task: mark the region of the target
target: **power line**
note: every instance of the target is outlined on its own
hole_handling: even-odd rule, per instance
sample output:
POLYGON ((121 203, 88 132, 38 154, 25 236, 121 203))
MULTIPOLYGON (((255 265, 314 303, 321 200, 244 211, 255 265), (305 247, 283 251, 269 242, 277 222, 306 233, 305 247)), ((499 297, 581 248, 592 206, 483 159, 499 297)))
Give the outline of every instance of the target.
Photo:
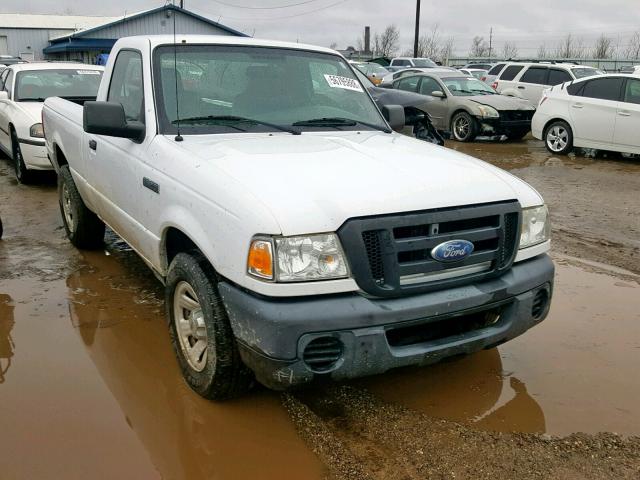
POLYGON ((304 12, 299 13, 290 15, 274 17, 262 18, 264 17, 238 17, 222 15, 219 17, 233 20, 248 21, 262 21, 279 20, 293 18, 306 15, 328 9, 335 6, 346 2, 351 0, 340 0, 330 4, 323 7, 318 8, 304 12))
POLYGON ((218 0, 212 0, 216 3, 226 6, 236 8, 254 10, 266 10, 288 8, 303 5, 311 3, 318 1, 319 0, 308 0, 296 3, 284 5, 272 6, 263 7, 247 6, 229 3, 218 0))

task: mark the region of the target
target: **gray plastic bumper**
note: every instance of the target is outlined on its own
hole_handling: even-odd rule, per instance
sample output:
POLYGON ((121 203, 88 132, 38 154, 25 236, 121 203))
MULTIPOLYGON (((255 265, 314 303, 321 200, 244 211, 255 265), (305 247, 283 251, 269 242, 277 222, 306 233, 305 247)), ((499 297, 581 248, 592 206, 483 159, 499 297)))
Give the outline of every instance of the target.
POLYGON ((379 373, 401 366, 431 364, 450 356, 470 353, 497 345, 520 335, 546 317, 553 287, 554 266, 548 255, 542 255, 515 265, 501 277, 478 283, 450 289, 405 297, 388 299, 369 298, 356 293, 327 296, 280 298, 256 296, 226 282, 220 282, 219 287, 243 360, 256 374, 257 380, 271 388, 280 389, 311 381, 317 375, 329 376, 334 379, 350 378, 379 373), (446 319, 455 322, 482 311, 499 312, 499 319, 493 323, 423 341, 390 341, 389 332, 406 327, 415 327, 423 331, 446 325, 446 319), (305 348, 312 340, 331 336, 339 341, 343 350, 339 360, 325 373, 314 372, 303 359, 305 348), (534 306, 534 300, 541 289, 546 292, 542 308, 534 306))

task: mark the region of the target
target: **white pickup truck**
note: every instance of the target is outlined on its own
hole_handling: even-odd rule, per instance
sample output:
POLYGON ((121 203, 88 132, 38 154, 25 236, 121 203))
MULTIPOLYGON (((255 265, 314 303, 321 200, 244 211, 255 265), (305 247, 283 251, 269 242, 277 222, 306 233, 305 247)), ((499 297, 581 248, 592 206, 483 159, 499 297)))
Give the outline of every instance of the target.
POLYGON ((322 377, 340 379, 380 373, 399 366, 429 364, 447 357, 493 347, 523 333, 546 317, 552 293, 554 267, 547 253, 550 247, 548 214, 541 195, 523 181, 482 161, 393 132, 404 123, 402 108, 390 106, 380 112, 346 60, 333 50, 300 44, 211 36, 178 36, 176 45, 168 35, 121 38, 114 46, 96 100, 79 105, 56 97, 45 101, 44 124, 48 153, 58 174, 61 211, 68 237, 78 248, 100 248, 107 224, 141 256, 166 286, 166 316, 180 367, 190 387, 209 399, 229 398, 245 391, 255 378, 272 389, 283 389, 322 377))

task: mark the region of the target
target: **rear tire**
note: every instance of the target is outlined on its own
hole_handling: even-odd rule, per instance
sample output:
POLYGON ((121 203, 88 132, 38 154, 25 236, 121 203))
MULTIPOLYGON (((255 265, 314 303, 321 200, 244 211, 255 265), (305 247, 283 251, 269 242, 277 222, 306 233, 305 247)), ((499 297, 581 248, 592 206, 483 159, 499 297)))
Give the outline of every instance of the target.
POLYGON ((478 125, 476 119, 474 118, 466 112, 458 112, 453 116, 451 123, 451 131, 455 140, 462 142, 470 142, 474 140, 478 133, 478 125))
POLYGON ((13 161, 14 165, 15 176, 19 183, 23 184, 27 184, 31 183, 32 179, 32 173, 26 168, 18 139, 17 134, 13 128, 11 130, 12 152, 13 161))
POLYGON ((98 216, 86 207, 77 189, 68 165, 63 165, 58 173, 58 189, 60 209, 64 226, 67 236, 73 245, 80 249, 96 249, 101 247, 104 241, 105 225, 98 216))
POLYGON ((545 130, 544 135, 545 146, 550 153, 558 155, 568 155, 573 149, 573 134, 570 126, 565 121, 557 120, 549 124, 545 130))
POLYGON ((249 390, 253 382, 253 374, 242 362, 225 308, 217 288, 217 280, 215 272, 207 260, 198 251, 187 253, 178 253, 171 263, 167 277, 165 293, 166 313, 169 324, 170 335, 180 368, 187 383, 195 392, 206 398, 214 400, 224 400, 240 396, 249 390))

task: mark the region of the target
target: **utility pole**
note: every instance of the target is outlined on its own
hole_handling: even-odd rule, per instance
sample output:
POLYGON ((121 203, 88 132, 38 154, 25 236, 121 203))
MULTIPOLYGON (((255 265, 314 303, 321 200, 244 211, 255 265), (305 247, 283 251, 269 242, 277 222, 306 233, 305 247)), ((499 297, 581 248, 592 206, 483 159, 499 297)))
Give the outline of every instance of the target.
POLYGON ((419 32, 420 12, 420 6, 421 0, 416 0, 416 11, 415 28, 414 51, 414 57, 418 57, 419 32))
POLYGON ((491 61, 492 53, 492 46, 493 30, 491 26, 490 30, 490 34, 489 49, 489 62, 491 61))

